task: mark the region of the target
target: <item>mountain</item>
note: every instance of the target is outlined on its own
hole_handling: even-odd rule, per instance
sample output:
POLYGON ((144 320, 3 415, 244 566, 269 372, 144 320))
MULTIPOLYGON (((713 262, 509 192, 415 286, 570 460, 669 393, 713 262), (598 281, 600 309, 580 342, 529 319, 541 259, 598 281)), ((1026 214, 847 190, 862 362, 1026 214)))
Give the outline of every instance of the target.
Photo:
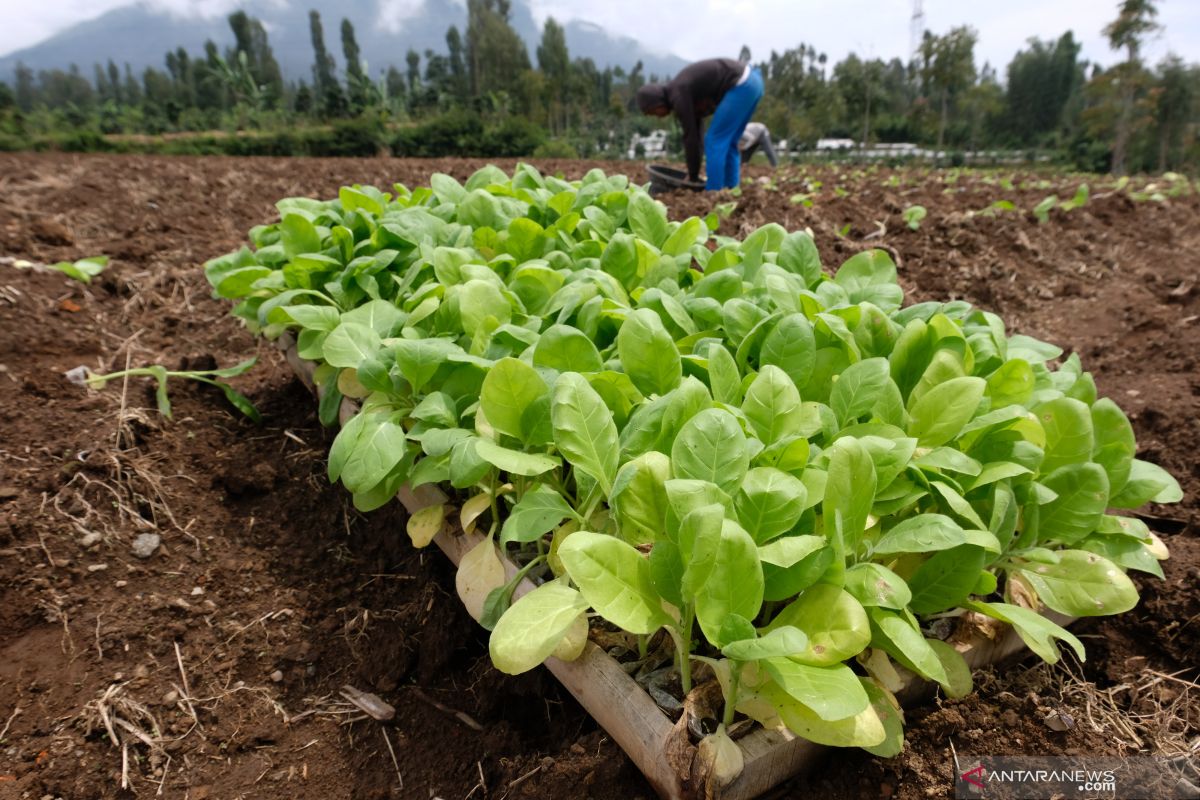
MULTIPOLYGON (((354 25, 362 54, 374 76, 391 64, 404 68, 404 55, 410 47, 423 54, 428 49, 445 53, 445 32, 453 24, 466 31, 466 6, 449 0, 424 0, 401 16, 393 15, 384 0, 247 0, 239 5, 265 24, 276 57, 287 80, 310 80, 313 57, 307 12, 313 8, 321 13, 327 49, 335 56, 339 69, 345 65, 341 53, 340 28, 342 17, 348 17, 354 25)), ((164 53, 182 46, 192 55, 202 54, 205 40, 212 39, 223 50, 234 42, 225 16, 211 17, 183 16, 143 0, 69 27, 35 45, 0 57, 0 79, 11 82, 18 61, 36 71, 75 65, 90 79, 93 64, 113 59, 120 67, 128 63, 138 76, 148 66, 164 69, 164 53)), ((629 71, 640 58, 647 74, 672 75, 687 63, 674 55, 658 53, 628 37, 614 35, 594 24, 572 20, 564 24, 570 57, 591 57, 599 67, 620 66, 629 71)), ((516 0, 512 6, 512 25, 526 43, 534 64, 541 31, 526 0, 516 0)))

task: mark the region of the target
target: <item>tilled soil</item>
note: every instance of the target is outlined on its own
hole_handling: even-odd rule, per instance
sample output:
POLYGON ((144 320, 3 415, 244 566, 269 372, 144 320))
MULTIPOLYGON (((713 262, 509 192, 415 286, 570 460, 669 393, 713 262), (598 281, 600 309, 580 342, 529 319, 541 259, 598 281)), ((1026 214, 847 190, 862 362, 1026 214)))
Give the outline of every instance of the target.
MULTIPOLYGON (((0 155, 0 255, 45 263, 107 253, 112 265, 88 286, 51 273, 0 267, 0 428, 0 798, 503 798, 651 798, 652 792, 631 763, 544 669, 514 679, 490 668, 485 635, 460 608, 449 563, 436 552, 413 552, 398 507, 362 516, 324 476, 324 455, 333 436, 316 422, 314 402, 275 349, 245 332, 203 280, 203 261, 241 245, 248 227, 274 218, 274 201, 293 194, 327 198, 346 183, 425 185, 434 170, 464 178, 483 162, 467 161, 109 157, 50 155, 0 155), (157 415, 151 383, 135 378, 94 393, 67 382, 62 373, 79 364, 106 371, 153 363, 195 369, 230 365, 255 353, 260 364, 234 382, 264 413, 257 427, 230 409, 218 392, 184 382, 170 384, 173 419, 157 415), (347 685, 376 694, 397 708, 394 722, 360 720, 338 692, 347 685), (161 534, 161 546, 146 560, 132 554, 132 540, 146 531, 161 534), (137 734, 166 743, 150 749, 137 734)), ((816 772, 777 791, 776 796, 948 798, 956 755, 1148 752, 1190 741, 1200 730, 1200 703, 1192 686, 1200 659, 1200 457, 1200 383, 1194 359, 1200 340, 1200 203, 1194 195, 1148 204, 1111 194, 1040 226, 1029 213, 969 216, 1001 198, 1028 210, 1049 192, 998 189, 964 177, 948 194, 939 179, 887 187, 887 170, 855 175, 819 170, 746 186, 740 196, 677 194, 662 197, 677 219, 735 201, 719 232, 739 236, 768 221, 812 229, 828 268, 867 246, 891 249, 910 300, 963 298, 1002 315, 1010 327, 1078 352, 1099 386, 1131 414, 1142 456, 1176 474, 1187 496, 1179 506, 1150 509, 1172 553, 1164 581, 1139 578, 1143 603, 1121 618, 1079 623, 1089 661, 1048 668, 1031 660, 977 675, 978 693, 960 702, 935 699, 908 713, 908 744, 900 757, 886 762, 857 751, 831 753, 816 772), (803 177, 822 180, 811 208, 789 201, 803 177), (918 202, 930 210, 918 231, 903 226, 900 212, 918 202)), ((562 161, 538 165, 572 178, 595 166, 645 179, 643 165, 562 161)))

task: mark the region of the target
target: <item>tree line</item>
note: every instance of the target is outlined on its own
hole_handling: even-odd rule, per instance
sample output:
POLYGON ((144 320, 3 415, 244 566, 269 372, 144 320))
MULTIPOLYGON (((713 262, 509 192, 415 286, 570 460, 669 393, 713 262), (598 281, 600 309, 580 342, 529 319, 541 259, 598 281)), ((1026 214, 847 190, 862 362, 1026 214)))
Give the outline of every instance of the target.
MULTIPOLYGON (((633 112, 631 99, 641 85, 661 78, 646 74, 643 65, 600 67, 590 58, 571 58, 562 25, 547 18, 533 58, 511 23, 510 0, 468 0, 466 28, 450 27, 441 43, 407 51, 403 61, 368 75, 350 18, 339 21, 340 59, 326 39, 325 23, 317 11, 308 13, 313 62, 308 79, 285 81, 262 22, 239 10, 227 17, 234 42, 223 51, 210 39, 200 55, 178 48, 165 54, 164 69, 150 67, 138 74, 111 59, 85 75, 77 66, 37 72, 18 64, 12 82, 0 82, 0 148, 51 146, 83 149, 119 147, 143 134, 197 132, 197 138, 175 137, 178 149, 200 140, 234 152, 369 154, 385 147, 400 155, 517 155, 623 157, 632 131, 644 133, 660 123, 633 112), (223 130, 223 139, 198 135, 223 130)), ((938 35, 927 30, 911 61, 864 59, 853 53, 835 63, 807 42, 760 60, 767 90, 756 117, 792 147, 811 147, 820 137, 848 138, 863 142, 914 142, 947 151, 999 149, 1047 152, 1078 168, 1099 171, 1190 170, 1200 164, 1200 68, 1171 54, 1153 66, 1141 57, 1145 42, 1158 28, 1154 0, 1123 0, 1104 34, 1123 60, 1108 69, 1080 59, 1080 46, 1070 31, 1053 40, 1030 39, 1002 71, 976 61, 977 33, 961 26, 938 35)))

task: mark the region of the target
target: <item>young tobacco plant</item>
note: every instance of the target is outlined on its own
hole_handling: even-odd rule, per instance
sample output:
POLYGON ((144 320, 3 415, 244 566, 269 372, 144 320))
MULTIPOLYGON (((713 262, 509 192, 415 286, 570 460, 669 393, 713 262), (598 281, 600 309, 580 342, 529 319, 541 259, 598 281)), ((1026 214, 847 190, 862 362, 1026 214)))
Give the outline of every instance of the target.
MULTIPOLYGON (((318 362, 322 421, 333 424, 343 396, 360 403, 331 446, 329 469, 363 511, 381 506, 402 487, 434 483, 459 494, 461 527, 482 537, 460 564, 457 586, 472 614, 491 630, 490 649, 495 666, 511 674, 582 652, 592 617, 628 632, 643 657, 650 636, 665 629, 684 691, 692 689, 695 664, 708 664, 725 694, 724 726, 739 714, 818 742, 893 755, 902 747, 897 664, 959 696, 971 691, 970 670, 929 621, 951 615, 967 626, 983 616, 1009 623, 1038 655, 1055 662, 1061 640, 1084 656, 1080 640, 1041 613, 1045 608, 1070 617, 1120 613, 1138 602, 1128 569, 1159 575, 1166 548, 1137 518, 1115 512, 1180 499, 1179 485, 1161 468, 1138 459, 1131 425, 1113 401, 1101 398, 1076 356, 1025 335, 1009 335, 1000 317, 962 302, 904 304, 894 265, 884 251, 861 252, 827 274, 810 235, 767 224, 740 241, 711 234, 712 220, 668 221, 664 207, 625 179, 596 171, 570 183, 519 164, 512 176, 487 166, 464 183, 436 173, 427 189, 346 187, 334 201, 281 200, 279 222, 251 230, 252 247, 209 262, 205 271, 217 295, 239 301, 233 312, 266 337, 291 336, 300 357, 318 362), (526 574, 541 582, 532 592, 514 597, 526 574), (505 557, 519 566, 515 578, 506 576, 505 557)), ((448 506, 414 514, 408 532, 424 547, 443 526, 448 506)), ((723 726, 706 748, 728 754, 723 726)))

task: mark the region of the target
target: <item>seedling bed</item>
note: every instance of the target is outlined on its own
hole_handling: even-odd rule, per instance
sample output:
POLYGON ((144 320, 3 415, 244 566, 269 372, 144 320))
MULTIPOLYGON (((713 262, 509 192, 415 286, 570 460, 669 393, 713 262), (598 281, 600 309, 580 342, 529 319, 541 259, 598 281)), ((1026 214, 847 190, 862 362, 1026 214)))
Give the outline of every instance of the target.
MULTIPOLYGON (((815 766, 827 748, 791 734, 754 725, 750 732, 735 740, 743 753, 744 767, 738 778, 722 788, 701 786, 693 776, 696 746, 690 741, 680 750, 682 727, 674 722, 622 667, 620 662, 589 640, 581 656, 571 662, 550 656, 543 664, 626 753, 664 800, 690 800, 701 797, 729 800, 750 800, 815 766)), ((1027 648, 1010 625, 988 630, 976 629, 955 645, 972 669, 1003 663, 1027 648)), ((448 516, 433 541, 456 567, 468 552, 484 539, 478 532, 467 533, 448 516)), ((409 514, 454 500, 433 484, 415 488, 403 487, 396 496, 409 514)), ((298 357, 293 339, 285 334, 278 342, 297 377, 320 399, 324 392, 311 380, 317 364, 298 357)), ((936 685, 900 668, 904 685, 894 694, 907 707, 926 700, 936 685)), ((357 404, 343 397, 339 411, 339 425, 357 414, 357 404)), ((520 597, 537 587, 528 577, 519 583, 513 595, 520 597)), ((1065 627, 1074 620, 1047 610, 1046 617, 1065 627)), ((502 557, 507 575, 513 577, 520 568, 509 559, 502 557)))

